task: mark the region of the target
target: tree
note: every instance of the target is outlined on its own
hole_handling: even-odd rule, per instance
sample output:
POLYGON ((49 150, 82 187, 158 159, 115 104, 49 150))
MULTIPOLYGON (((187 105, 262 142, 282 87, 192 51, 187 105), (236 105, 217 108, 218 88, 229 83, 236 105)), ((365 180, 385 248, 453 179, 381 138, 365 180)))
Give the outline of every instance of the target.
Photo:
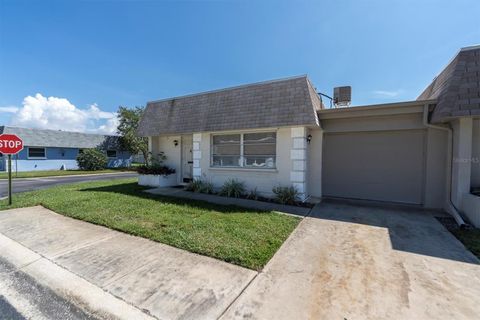
POLYGON ((92 171, 106 169, 108 162, 107 156, 101 151, 96 149, 85 149, 82 153, 78 154, 77 159, 76 159, 79 167, 81 170, 85 170, 92 171))
POLYGON ((142 115, 144 110, 144 107, 136 107, 131 109, 129 108, 120 106, 118 112, 119 125, 118 126, 117 131, 121 136, 121 143, 123 148, 133 154, 143 153, 144 158, 146 164, 149 164, 148 138, 144 137, 139 137, 136 132, 142 115))

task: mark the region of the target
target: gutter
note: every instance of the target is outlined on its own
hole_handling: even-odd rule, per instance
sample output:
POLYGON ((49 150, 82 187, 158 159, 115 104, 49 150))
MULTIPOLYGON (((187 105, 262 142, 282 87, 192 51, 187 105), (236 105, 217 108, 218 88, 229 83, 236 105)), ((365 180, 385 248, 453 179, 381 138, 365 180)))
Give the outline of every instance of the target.
POLYGON ((453 131, 451 127, 446 127, 433 125, 428 122, 429 105, 425 103, 423 113, 423 123, 425 127, 440 130, 447 131, 448 135, 448 139, 447 154, 448 157, 447 162, 446 174, 447 180, 447 192, 446 211, 454 218, 456 222, 461 228, 465 228, 468 226, 460 215, 459 211, 453 203, 452 200, 452 181, 453 159, 453 131))

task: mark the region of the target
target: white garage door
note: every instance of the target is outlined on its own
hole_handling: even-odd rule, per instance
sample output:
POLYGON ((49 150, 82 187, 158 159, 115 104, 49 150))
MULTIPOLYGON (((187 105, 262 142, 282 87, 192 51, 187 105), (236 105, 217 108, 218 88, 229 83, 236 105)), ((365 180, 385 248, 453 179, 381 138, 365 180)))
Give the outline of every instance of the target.
POLYGON ((416 204, 421 204, 424 174, 424 144, 425 130, 406 130, 404 131, 370 132, 340 133, 326 133, 324 137, 323 152, 323 193, 326 196, 397 202, 416 204))

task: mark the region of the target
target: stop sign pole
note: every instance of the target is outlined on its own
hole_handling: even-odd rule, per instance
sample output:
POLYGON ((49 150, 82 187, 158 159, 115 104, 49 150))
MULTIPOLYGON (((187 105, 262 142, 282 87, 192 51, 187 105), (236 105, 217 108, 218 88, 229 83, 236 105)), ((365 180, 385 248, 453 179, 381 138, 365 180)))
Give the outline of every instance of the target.
POLYGON ((11 134, 0 134, 0 153, 8 155, 8 177, 9 181, 8 186, 8 204, 11 205, 12 203, 12 175, 11 160, 11 156, 23 150, 23 142, 21 138, 15 135, 11 134))
POLYGON ((10 154, 8 154, 8 169, 9 167, 8 176, 8 205, 12 205, 12 176, 11 163, 11 159, 12 155, 10 154))

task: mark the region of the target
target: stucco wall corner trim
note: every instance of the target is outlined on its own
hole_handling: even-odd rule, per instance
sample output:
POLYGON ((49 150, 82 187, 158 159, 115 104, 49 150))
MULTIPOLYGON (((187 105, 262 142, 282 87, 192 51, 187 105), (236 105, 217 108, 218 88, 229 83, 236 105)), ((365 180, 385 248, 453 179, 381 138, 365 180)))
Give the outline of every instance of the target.
POLYGON ((292 165, 290 173, 290 181, 300 194, 301 200, 305 200, 307 196, 306 170, 307 166, 306 164, 307 156, 307 145, 306 141, 307 133, 307 129, 304 127, 292 127, 291 132, 292 146, 290 152, 290 156, 292 161, 292 165))
POLYGON ((202 138, 202 134, 200 133, 194 133, 193 136, 192 154, 193 162, 193 179, 201 179, 202 175, 202 171, 200 163, 201 163, 202 155, 201 148, 202 138))

